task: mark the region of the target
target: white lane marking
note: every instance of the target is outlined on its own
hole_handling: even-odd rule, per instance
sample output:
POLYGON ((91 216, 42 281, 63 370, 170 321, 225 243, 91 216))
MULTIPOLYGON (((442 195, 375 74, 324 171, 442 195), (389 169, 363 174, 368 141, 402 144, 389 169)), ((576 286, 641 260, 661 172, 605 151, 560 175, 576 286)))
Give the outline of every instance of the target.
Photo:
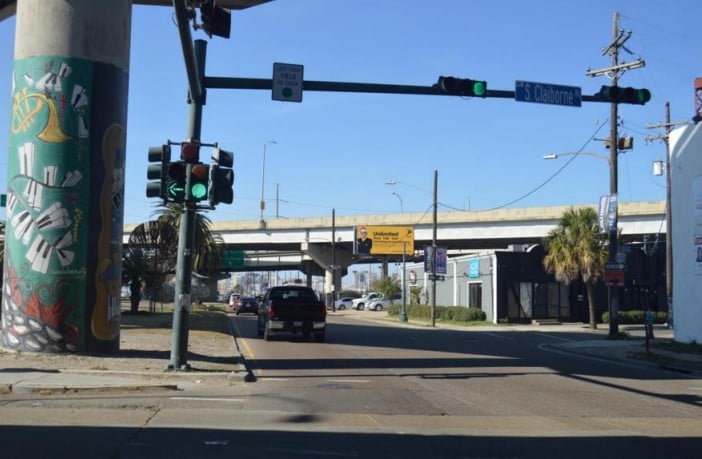
POLYGON ((552 335, 553 334, 543 333, 537 332, 536 335, 545 337, 553 339, 560 340, 565 342, 569 342, 573 340, 570 339, 561 337, 552 335))
POLYGON ((259 377, 261 378, 256 378, 262 381, 288 381, 289 379, 290 378, 286 378, 268 377, 259 377))
POLYGON ((234 398, 236 399, 228 398, 210 398, 190 397, 170 397, 171 400, 176 400, 199 401, 203 401, 226 402, 244 402, 246 399, 234 398))
POLYGON ((484 335, 492 336, 498 338, 504 339, 513 340, 513 338, 506 336, 502 335, 499 333, 485 332, 481 332, 481 334, 486 334, 484 335))
POLYGON ((355 379, 327 379, 325 380, 329 382, 342 383, 369 383, 370 381, 371 380, 355 379))

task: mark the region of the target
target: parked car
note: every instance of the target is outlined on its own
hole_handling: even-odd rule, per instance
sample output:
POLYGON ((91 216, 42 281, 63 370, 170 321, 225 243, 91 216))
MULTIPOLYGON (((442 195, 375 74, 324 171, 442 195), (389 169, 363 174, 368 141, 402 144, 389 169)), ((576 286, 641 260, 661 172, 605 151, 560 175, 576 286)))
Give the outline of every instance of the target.
POLYGON ((352 303, 353 299, 352 297, 346 297, 338 299, 335 302, 335 306, 336 310, 344 310, 352 307, 352 303))
POLYGON ((401 294, 396 294, 388 298, 384 296, 378 299, 371 301, 366 309, 373 311, 381 311, 388 308, 392 304, 402 298, 401 294))
POLYGON ((363 310, 370 301, 380 298, 381 294, 377 292, 370 292, 360 298, 355 299, 352 301, 352 305, 353 309, 359 310, 363 310))
POLYGON ((235 293, 231 293, 233 294, 230 294, 228 302, 230 307, 234 309, 237 303, 237 301, 240 297, 240 295, 235 293))
POLYGON ((236 315, 247 312, 251 313, 258 314, 258 308, 259 304, 257 298, 251 297, 240 297, 236 302, 235 309, 236 315))

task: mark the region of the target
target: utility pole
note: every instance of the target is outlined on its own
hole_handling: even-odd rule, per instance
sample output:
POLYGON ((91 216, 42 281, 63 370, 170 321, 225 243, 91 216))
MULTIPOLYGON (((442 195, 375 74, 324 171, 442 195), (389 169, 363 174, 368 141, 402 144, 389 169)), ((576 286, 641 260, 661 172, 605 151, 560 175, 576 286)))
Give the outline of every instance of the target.
POLYGON ((664 141, 666 148, 666 159, 665 163, 666 179, 666 279, 666 291, 668 310, 668 326, 673 327, 673 257, 672 222, 671 211, 672 207, 670 153, 669 136, 673 127, 688 124, 688 122, 681 122, 671 123, 670 116, 670 103, 667 101, 665 105, 665 122, 654 125, 647 126, 648 129, 665 129, 664 135, 646 137, 646 141, 660 140, 664 141))
POLYGON ((432 240, 431 280, 432 285, 431 300, 431 326, 435 328, 436 306, 436 260, 437 247, 436 243, 437 235, 437 209, 438 203, 437 199, 438 181, 438 171, 434 170, 433 195, 433 217, 432 240))
MULTIPOLYGON (((645 66, 645 61, 639 59, 630 63, 619 63, 619 52, 620 48, 632 54, 624 45, 632 33, 619 30, 619 14, 614 12, 613 21, 613 40, 603 51, 603 55, 611 54, 611 67, 597 70, 588 70, 585 75, 592 76, 608 76, 612 82, 612 87, 616 89, 618 85, 619 76, 628 70, 645 66)), ((616 200, 618 191, 618 102, 612 102, 610 110, 610 200, 616 200)), ((618 333, 619 285, 609 285, 609 334, 611 338, 618 333)), ((613 224, 609 226, 609 244, 608 263, 615 263, 618 250, 617 212, 615 208, 613 224)))

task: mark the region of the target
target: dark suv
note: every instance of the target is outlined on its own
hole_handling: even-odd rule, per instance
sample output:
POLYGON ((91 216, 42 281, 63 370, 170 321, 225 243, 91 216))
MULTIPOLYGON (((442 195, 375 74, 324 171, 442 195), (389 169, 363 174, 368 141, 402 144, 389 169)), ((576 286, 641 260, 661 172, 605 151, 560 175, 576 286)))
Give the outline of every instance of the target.
POLYGON ((253 297, 240 297, 235 304, 235 309, 236 315, 243 313, 249 312, 258 315, 258 300, 253 297))

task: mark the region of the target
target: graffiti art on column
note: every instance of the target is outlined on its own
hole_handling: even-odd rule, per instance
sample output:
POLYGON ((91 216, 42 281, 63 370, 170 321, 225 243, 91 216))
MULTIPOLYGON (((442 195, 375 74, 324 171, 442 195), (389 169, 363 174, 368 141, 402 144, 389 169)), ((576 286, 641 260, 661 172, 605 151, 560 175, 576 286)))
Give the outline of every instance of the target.
POLYGON ((13 76, 7 217, 4 292, 2 304, 2 346, 37 351, 76 350, 82 333, 86 271, 84 250, 74 244, 85 230, 83 220, 89 189, 80 171, 87 170, 88 152, 88 91, 85 84, 76 80, 82 78, 89 82, 90 66, 79 60, 43 57, 35 57, 15 62, 15 72, 13 76))
POLYGON ((122 125, 112 125, 104 132, 102 144, 102 160, 105 176, 103 185, 100 191, 100 216, 101 226, 99 234, 97 250, 98 264, 95 274, 96 299, 91 318, 91 328, 95 337, 100 340, 107 341, 115 338, 119 332, 119 320, 121 304, 121 234, 120 227, 122 223, 121 217, 123 181, 123 169, 118 167, 121 155, 117 152, 123 152, 125 147, 125 133, 122 125), (118 248, 112 245, 118 243, 118 248))

